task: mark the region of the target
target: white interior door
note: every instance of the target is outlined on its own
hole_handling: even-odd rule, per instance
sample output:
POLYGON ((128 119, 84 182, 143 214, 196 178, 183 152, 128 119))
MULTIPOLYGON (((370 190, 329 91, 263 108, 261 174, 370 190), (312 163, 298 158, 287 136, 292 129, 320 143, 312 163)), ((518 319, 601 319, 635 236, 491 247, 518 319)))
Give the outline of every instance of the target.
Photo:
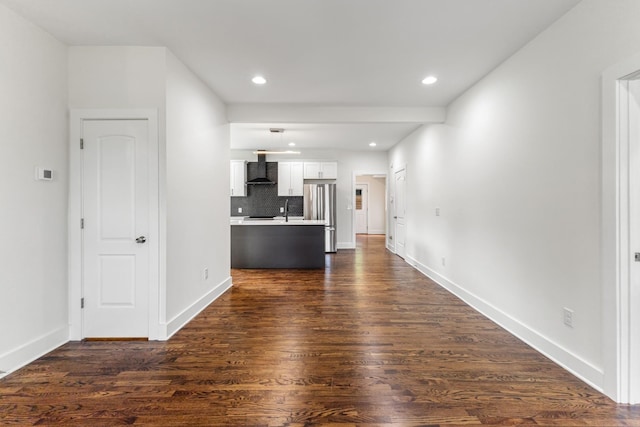
POLYGON ((355 201, 356 223, 356 234, 368 234, 368 185, 364 184, 357 184, 355 192, 355 201))
POLYGON ((394 235, 395 243, 395 251, 398 256, 405 258, 405 236, 406 232, 405 221, 406 198, 405 197, 406 177, 406 173, 405 169, 395 172, 394 186, 395 192, 394 207, 395 211, 394 213, 395 231, 394 235))
POLYGON ((149 245, 145 242, 149 232, 148 133, 148 122, 144 120, 84 120, 82 127, 83 148, 82 153, 82 214, 84 225, 82 232, 82 285, 84 306, 83 313, 83 337, 149 337, 148 315, 149 303, 149 245))
POLYGON ((628 326, 623 322, 622 331, 628 338, 628 349, 626 349, 624 357, 629 359, 623 361, 629 374, 628 382, 629 402, 640 402, 640 326, 640 275, 640 80, 630 80, 628 84, 628 93, 620 97, 627 102, 628 112, 627 127, 629 146, 629 172, 630 176, 629 187, 630 198, 629 203, 629 243, 634 253, 633 260, 630 265, 628 301, 624 301, 622 310, 629 310, 625 315, 629 320, 628 326))

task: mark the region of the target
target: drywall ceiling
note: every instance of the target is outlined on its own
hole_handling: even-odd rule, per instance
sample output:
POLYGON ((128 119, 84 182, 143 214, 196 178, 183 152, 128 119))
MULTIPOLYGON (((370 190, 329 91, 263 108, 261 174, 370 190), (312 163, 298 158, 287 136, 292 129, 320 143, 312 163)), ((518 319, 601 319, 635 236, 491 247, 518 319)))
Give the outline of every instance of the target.
POLYGON ((273 123, 269 125, 263 124, 251 123, 247 124, 231 124, 231 137, 234 149, 247 149, 292 150, 301 151, 319 148, 381 151, 386 151, 397 143, 399 135, 407 135, 417 128, 420 124, 388 123, 361 123, 335 124, 315 123, 311 124, 289 123, 273 123), (268 131, 270 127, 285 129, 283 133, 272 133, 268 131), (376 142, 375 148, 368 145, 372 142, 376 142), (292 141, 296 146, 288 146, 292 141))
MULTIPOLYGON (((166 46, 218 94, 227 104, 240 106, 248 104, 273 105, 364 107, 444 107, 575 5, 578 0, 216 0, 0 0, 5 4, 68 45, 131 45, 166 46), (420 81, 428 74, 436 75, 440 80, 433 86, 423 86, 420 81), (250 80, 257 73, 267 78, 267 84, 257 87, 250 80)), ((396 127, 396 138, 403 137, 414 128, 406 124, 396 127)), ((345 147, 344 137, 332 143, 326 138, 326 148, 345 147)), ((368 123, 372 130, 393 128, 368 123)), ((330 125, 327 136, 335 130, 330 125)), ((268 128, 272 123, 261 122, 268 128)))

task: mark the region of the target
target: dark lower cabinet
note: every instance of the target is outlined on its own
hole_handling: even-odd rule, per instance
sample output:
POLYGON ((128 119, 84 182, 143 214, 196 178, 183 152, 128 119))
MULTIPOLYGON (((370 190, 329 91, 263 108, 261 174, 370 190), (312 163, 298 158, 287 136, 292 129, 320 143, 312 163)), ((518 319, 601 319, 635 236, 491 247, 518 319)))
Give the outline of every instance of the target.
POLYGON ((298 268, 309 269, 325 267, 325 225, 231 225, 231 268, 298 268))

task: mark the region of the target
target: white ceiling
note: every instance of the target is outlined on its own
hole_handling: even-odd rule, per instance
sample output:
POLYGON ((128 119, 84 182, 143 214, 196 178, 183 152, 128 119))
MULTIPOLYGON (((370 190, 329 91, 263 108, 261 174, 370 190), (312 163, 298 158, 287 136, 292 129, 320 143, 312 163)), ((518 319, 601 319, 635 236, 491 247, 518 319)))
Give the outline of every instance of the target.
MULTIPOLYGON (((276 105, 362 107, 444 107, 575 5, 579 0, 57 0, 0 0, 68 45, 134 45, 167 46, 229 105, 255 104, 276 105), (255 86, 250 80, 254 74, 262 74, 269 81, 263 86, 255 86), (419 83, 428 74, 436 75, 440 80, 432 87, 419 83)), ((393 144, 416 127, 405 123, 361 123, 349 132, 347 124, 322 126, 317 123, 313 126, 295 128, 297 142, 317 147, 361 149, 362 140, 393 144), (303 130, 315 133, 305 136, 303 130)), ((232 148, 244 146, 254 138, 255 126, 234 126, 232 148)), ((264 134, 275 123, 263 123, 264 134)), ((279 126, 294 130, 284 119, 279 126)))
POLYGON ((365 123, 343 124, 308 123, 273 123, 269 125, 252 123, 247 124, 240 123, 231 125, 231 137, 234 149, 247 149, 292 150, 304 152, 305 149, 329 148, 334 149, 344 149, 348 147, 355 150, 386 151, 398 142, 398 135, 407 135, 417 128, 420 124, 392 123, 365 123), (283 133, 277 135, 268 131, 270 127, 285 129, 283 133), (376 147, 369 147, 369 142, 376 142, 376 147), (289 146, 290 141, 296 143, 294 147, 289 146))

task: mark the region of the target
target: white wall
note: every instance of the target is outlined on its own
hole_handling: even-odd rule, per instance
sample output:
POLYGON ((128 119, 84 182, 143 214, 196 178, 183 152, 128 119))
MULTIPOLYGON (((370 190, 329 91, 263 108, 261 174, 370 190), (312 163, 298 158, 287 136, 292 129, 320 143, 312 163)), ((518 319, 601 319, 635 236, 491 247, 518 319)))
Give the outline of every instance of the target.
POLYGON ((368 234, 385 234, 386 228, 386 179, 369 175, 356 176, 356 184, 368 184, 368 234))
POLYGON ((390 165, 407 164, 407 253, 409 260, 526 340, 596 386, 604 384, 600 266, 600 75, 609 66, 640 51, 639 2, 632 0, 611 2, 585 0, 449 106, 446 124, 421 127, 390 152, 390 165), (574 328, 563 326, 562 307, 574 309, 574 328), (441 207, 441 217, 434 216, 435 207, 441 207))
POLYGON ((221 293, 230 286, 230 241, 229 208, 229 126, 226 120, 225 106, 216 95, 169 51, 166 58, 167 80, 166 196, 167 264, 166 284, 168 333, 172 333, 221 293), (210 272, 207 280, 203 280, 203 271, 206 267, 210 272))
POLYGON ((154 108, 159 110, 160 123, 164 123, 166 65, 165 60, 167 49, 160 47, 101 46, 69 46, 69 108, 115 109, 154 108))
POLYGON ((67 153, 67 51, 64 45, 4 7, 0 6, 0 159, 0 288, 0 371, 9 372, 65 342, 68 336, 67 307, 67 153), (34 170, 36 166, 52 168, 54 180, 50 182, 34 180, 34 170))
POLYGON ((167 337, 173 334, 230 285, 229 271, 230 263, 228 210, 229 150, 229 133, 226 121, 225 107, 211 90, 206 86, 167 49, 160 47, 88 47, 69 47, 69 101, 71 108, 97 109, 157 109, 159 118, 160 230, 159 312, 160 338, 167 337), (204 268, 210 269, 207 282, 200 278, 204 268))
MULTIPOLYGON (((165 145, 166 63, 166 49, 161 47, 97 46, 75 46, 68 49, 69 63, 68 77, 69 93, 69 106, 73 109, 96 110, 154 110, 158 112, 158 138, 150 141, 149 156, 159 157, 165 145)), ((150 324, 149 332, 152 338, 160 338, 164 337, 166 308, 165 303, 166 292, 162 286, 166 270, 166 259, 162 243, 165 238, 165 230, 161 227, 157 233, 157 240, 153 238, 154 234, 150 230, 149 243, 150 247, 159 260, 158 272, 150 274, 151 286, 156 287, 150 293, 150 314, 154 319, 150 324), (158 275, 160 283, 153 281, 158 275)), ((81 236, 74 236, 74 229, 70 228, 72 235, 69 242, 71 250, 69 262, 71 301, 81 294, 81 279, 80 275, 81 263, 78 253, 81 236)), ((77 182, 80 178, 77 172, 80 165, 76 163, 76 158, 72 156, 71 170, 70 219, 79 216, 76 206, 80 199, 80 189, 77 182)), ((78 339, 82 336, 81 329, 82 316, 79 308, 72 305, 70 310, 71 338, 78 339)), ((72 135, 80 132, 78 122, 73 122, 71 130, 72 135)), ((163 191, 167 183, 159 178, 157 188, 163 191)), ((164 164, 158 164, 159 169, 164 172, 164 164)))
MULTIPOLYGON (((337 243, 338 249, 355 248, 353 214, 353 196, 355 189, 355 174, 384 174, 387 169, 387 152, 371 151, 321 150, 302 150, 300 155, 267 155, 267 161, 303 161, 322 160, 338 162, 338 178, 336 182, 337 199, 336 203, 337 215, 337 243)), ((246 150, 231 150, 231 158, 238 160, 257 161, 257 156, 246 150)), ((227 206, 231 202, 227 201, 227 206)))

